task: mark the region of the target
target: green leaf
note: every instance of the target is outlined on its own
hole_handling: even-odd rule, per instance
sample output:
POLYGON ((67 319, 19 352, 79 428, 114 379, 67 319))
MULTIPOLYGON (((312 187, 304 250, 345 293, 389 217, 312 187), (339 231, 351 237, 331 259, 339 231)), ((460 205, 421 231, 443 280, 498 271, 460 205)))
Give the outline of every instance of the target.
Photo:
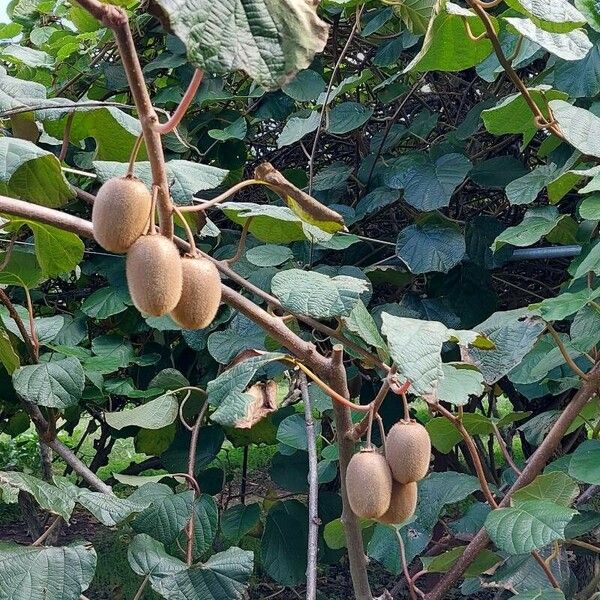
POLYGON ((504 20, 519 34, 537 44, 552 54, 566 60, 579 60, 585 57, 593 46, 584 30, 578 29, 564 33, 553 33, 537 27, 532 21, 526 18, 504 17, 504 20))
MULTIPOLYGON (((453 424, 443 417, 437 417, 432 419, 426 424, 426 428, 430 435, 433 444, 440 452, 447 453, 451 451, 457 443, 461 441, 462 437, 453 424)), ((465 413, 463 417, 463 424, 468 432, 472 435, 488 435, 493 432, 493 425, 491 420, 487 417, 478 413, 465 413)))
POLYGON ((31 220, 10 218, 10 231, 17 232, 21 226, 26 226, 33 232, 35 243, 35 254, 44 275, 48 277, 54 276, 69 272, 75 268, 83 258, 84 250, 84 244, 77 235, 49 225, 31 220))
POLYGON ((271 284, 272 293, 278 297, 284 307, 292 312, 319 318, 331 318, 337 316, 348 316, 360 298, 360 295, 369 288, 364 280, 342 275, 333 277, 313 271, 303 271, 299 269, 290 269, 277 273, 273 278, 271 284))
POLYGON ((495 545, 499 548, 511 554, 524 554, 545 546, 555 540, 564 539, 564 531, 566 526, 577 512, 549 501, 534 500, 521 502, 518 506, 493 510, 488 516, 485 523, 485 528, 495 545))
POLYGON ((444 506, 462 501, 474 492, 480 490, 479 483, 476 477, 456 472, 447 471, 442 473, 432 473, 426 478, 418 482, 418 501, 416 513, 417 521, 426 528, 431 529, 436 524, 444 506))
POLYGON ((331 234, 326 233, 317 227, 304 221, 287 206, 267 205, 239 202, 224 202, 219 205, 220 208, 231 221, 243 226, 250 217, 253 217, 249 227, 249 232, 258 239, 267 243, 282 244, 302 240, 327 240, 331 238, 331 234))
POLYGON ((585 17, 573 6, 566 0, 546 0, 543 2, 536 0, 506 0, 506 3, 512 8, 530 18, 533 23, 544 30, 557 33, 564 33, 580 27, 585 24, 585 17))
POLYGON ((574 314, 580 310, 590 302, 596 299, 600 294, 600 289, 594 290, 586 288, 578 292, 565 292, 554 298, 548 298, 539 303, 533 304, 529 306, 529 310, 540 316, 547 321, 554 321, 564 319, 574 314))
MULTIPOLYGON (((6 285, 15 285, 30 288, 34 288, 45 279, 40 267, 33 253, 23 252, 17 250, 13 250, 9 257, 7 265, 0 272, 0 283, 6 285)), ((7 259, 6 253, 1 253, 2 261, 7 259)))
POLYGON ((315 71, 309 69, 305 69, 297 73, 294 79, 287 83, 282 87, 282 91, 287 95, 299 102, 316 101, 321 93, 325 91, 326 84, 322 77, 315 71))
POLYGON ((246 137, 247 131, 247 123, 245 117, 241 117, 223 129, 211 129, 207 132, 210 138, 220 141, 225 141, 232 139, 242 140, 246 137))
MULTIPOLYGON (((283 444, 297 450, 307 450, 308 444, 307 440, 305 419, 303 414, 293 414, 283 419, 278 427, 277 436, 277 440, 283 444)), ((321 425, 320 421, 314 421, 315 435, 319 438, 321 430, 321 425)))
POLYGON ((520 205, 529 204, 535 201, 540 191, 555 179, 556 170, 555 165, 542 165, 535 168, 530 172, 523 176, 513 180, 505 188, 507 198, 512 205, 520 205))
POLYGON ((149 576, 152 583, 158 581, 162 578, 185 570, 188 566, 178 559, 167 554, 162 544, 147 534, 136 534, 128 548, 128 561, 133 571, 140 576, 149 576))
POLYGON ((405 24, 411 32, 417 35, 425 34, 433 9, 436 4, 436 0, 403 0, 392 5, 395 11, 402 19, 405 24))
POLYGON ((320 121, 320 113, 313 111, 307 114, 304 113, 292 116, 287 120, 282 130, 277 139, 277 147, 280 148, 294 144, 307 135, 317 129, 320 121))
POLYGON ((211 420, 224 426, 235 427, 237 423, 247 418, 248 412, 254 401, 253 396, 244 392, 258 370, 273 362, 278 360, 285 355, 277 353, 265 353, 241 362, 228 369, 216 378, 209 382, 207 387, 208 399, 211 406, 217 407, 211 416, 211 420))
POLYGON ((75 498, 70 494, 58 487, 31 475, 14 471, 0 471, 0 484, 26 492, 32 495, 41 508, 62 517, 65 521, 69 520, 75 504, 75 498))
POLYGON ((537 500, 544 500, 567 506, 571 504, 579 494, 579 487, 575 481, 563 472, 558 471, 537 476, 534 481, 515 492, 512 497, 513 502, 516 506, 522 502, 537 500))
POLYGON ((98 492, 93 492, 86 490, 80 490, 77 496, 77 502, 92 514, 99 522, 108 527, 115 526, 130 516, 131 514, 143 511, 147 505, 135 502, 98 492))
POLYGON ((238 0, 224 5, 205 0, 196 0, 192 3, 182 4, 174 0, 157 0, 171 29, 186 46, 188 59, 197 68, 219 75, 224 75, 233 71, 242 70, 264 88, 275 89, 291 78, 296 72, 309 66, 315 53, 322 51, 327 40, 328 26, 317 17, 315 5, 289 0, 274 2, 267 0, 238 0))
POLYGON ((384 358, 388 356, 386 344, 380 333, 377 325, 364 303, 359 300, 352 310, 349 316, 342 319, 347 330, 361 338, 365 343, 378 349, 384 358))
POLYGON ((595 220, 600 220, 600 194, 595 193, 585 197, 579 206, 579 214, 582 219, 595 220))
POLYGON ((573 454, 569 463, 569 474, 576 479, 583 482, 596 485, 600 484, 600 440, 586 440, 579 445, 573 454))
POLYGON ((596 31, 600 31, 600 11, 597 5, 596 0, 575 0, 575 5, 578 10, 582 12, 586 19, 589 25, 596 31))
POLYGON ((85 299, 81 307, 81 311, 89 317, 102 320, 125 311, 132 302, 127 288, 123 286, 112 285, 107 287, 98 289, 85 299))
POLYGON ((307 562, 306 554, 307 534, 307 508, 297 500, 287 500, 274 504, 267 515, 264 531, 261 542, 261 554, 263 566, 269 576, 282 585, 291 586, 297 585, 304 581, 307 562))
POLYGON ((529 591, 512 596, 511 600, 565 600, 565 596, 561 590, 549 588, 541 588, 529 591))
POLYGON ((179 407, 177 399, 172 394, 166 394, 132 409, 128 409, 115 412, 105 412, 104 417, 107 424, 113 428, 119 430, 132 426, 153 430, 160 429, 169 425, 177 419, 179 407))
POLYGON ((481 396, 484 390, 483 375, 474 367, 465 363, 455 362, 451 362, 442 364, 443 377, 439 382, 437 390, 437 396, 440 401, 446 402, 458 406, 462 406, 468 403, 470 395, 481 396))
POLYGON ((384 176, 384 181, 388 187, 404 190, 404 200, 412 206, 422 211, 429 211, 448 206, 453 193, 465 178, 471 168, 471 162, 463 154, 453 153, 444 155, 434 161, 426 153, 410 153, 390 161, 384 176))
POLYGON ((285 246, 267 244, 267 245, 256 246, 247 250, 246 255, 246 259, 253 265, 261 267, 278 266, 293 258, 293 252, 289 247, 285 246))
MULTIPOLYGON (((513 134, 523 134, 523 141, 526 146, 538 131, 533 115, 522 94, 513 94, 503 99, 494 107, 482 111, 481 116, 485 127, 487 131, 496 135, 513 134)), ((566 93, 552 89, 547 86, 528 88, 529 94, 545 118, 549 119, 548 102, 557 99, 562 100, 568 97, 566 93)))
MULTIPOLYGON (((166 162, 167 177, 170 184, 170 191, 176 203, 182 205, 192 204, 195 194, 200 191, 216 188, 224 181, 229 172, 224 169, 189 161, 176 159, 166 162)), ((124 176, 129 165, 125 162, 103 161, 94 161, 94 165, 100 181, 104 182, 111 178, 124 176)), ((139 178, 150 188, 153 180, 149 162, 141 161, 135 164, 135 175, 139 178)))
POLYGON ((554 85, 555 87, 568 93, 572 98, 593 97, 597 96, 600 91, 600 82, 596 75, 600 66, 600 49, 596 43, 588 54, 582 59, 578 61, 558 61, 554 69, 554 85))
MULTIPOLYGON (((74 114, 69 134, 71 144, 77 145, 87 138, 94 138, 96 142, 95 159, 127 162, 136 140, 141 132, 141 126, 138 120, 116 107, 78 107, 76 103, 69 103, 66 109, 52 109, 38 112, 39 118, 44 121, 44 127, 48 134, 63 140, 68 118, 67 108, 74 114)), ((147 156, 143 145, 138 156, 142 160, 147 156)))
POLYGON ((70 357, 54 361, 21 367, 13 373, 12 378, 15 391, 25 399, 40 406, 63 409, 77 404, 81 397, 84 389, 85 379, 83 368, 78 360, 70 357))
MULTIPOLYGON (((194 502, 194 556, 199 557, 206 553, 211 547, 217 531, 218 513, 217 506, 213 497, 207 494, 201 494, 194 502)), ((181 545, 185 545, 187 532, 180 533, 180 541, 181 545)))
POLYGON ((42 149, 29 141, 17 138, 0 137, 0 193, 13 197, 20 198, 25 197, 30 202, 44 206, 54 208, 62 206, 75 195, 61 170, 60 161, 50 152, 42 149))
POLYGON ((410 225, 401 231, 396 242, 396 254, 407 266, 412 273, 421 274, 435 271, 447 273, 462 260, 466 250, 466 246, 464 236, 454 224, 432 223, 426 221, 421 224, 410 225))
POLYGON ((59 547, 25 546, 10 542, 0 542, 0 563, 2 575, 0 579, 0 598, 16 598, 23 600, 77 600, 88 587, 94 575, 96 564, 96 553, 91 544, 85 543, 59 547))
POLYGON ((150 534, 159 541, 165 544, 173 543, 189 521, 193 504, 193 491, 189 490, 181 493, 175 494, 166 487, 165 494, 153 501, 151 505, 138 515, 131 525, 135 533, 146 533, 150 534))
POLYGON ((240 504, 232 506, 223 512, 220 523, 223 534, 228 541, 236 543, 258 525, 260 517, 260 506, 257 502, 249 504, 240 504))
POLYGON ((552 232, 555 228, 567 215, 559 215, 557 208, 552 206, 546 206, 528 209, 522 221, 518 225, 505 229, 496 239, 492 245, 493 252, 499 249, 504 245, 509 244, 519 247, 530 246, 537 242, 543 237, 552 232))
POLYGON ((248 582, 253 570, 253 553, 236 547, 231 547, 225 551, 214 554, 205 563, 199 563, 171 575, 159 578, 155 577, 151 579, 151 584, 154 590, 162 596, 171 600, 242 600, 245 595, 248 582))
POLYGON ((597 157, 600 157, 600 118, 588 110, 570 105, 570 104, 561 100, 553 100, 549 104, 555 118, 566 140, 578 150, 584 154, 597 157))
POLYGON ((495 349, 487 350, 480 350, 476 348, 468 348, 463 351, 479 369, 483 375, 486 383, 493 384, 517 366, 534 345, 539 336, 545 329, 544 323, 538 319, 533 319, 527 311, 522 309, 515 310, 495 313, 482 323, 476 326, 476 330, 485 335, 495 344, 495 349))
POLYGON ((224 330, 219 330, 209 334, 207 347, 212 357, 218 362, 222 364, 228 364, 241 352, 248 349, 261 350, 265 350, 265 331, 252 321, 241 314, 237 314, 231 321, 228 328, 224 330))
POLYGON ((0 361, 5 368, 9 375, 12 375, 15 370, 20 366, 20 357, 13 347, 7 332, 3 324, 0 327, 0 361))
MULTIPOLYGON (((432 16, 420 51, 404 70, 404 72, 415 71, 461 71, 479 64, 492 52, 492 46, 487 38, 474 43, 467 35, 463 19, 467 20, 471 28, 473 35, 477 36, 484 32, 484 27, 480 19, 473 12, 446 0, 437 0, 432 12, 432 16)), ((489 16, 493 26, 497 32, 498 26, 495 17, 489 16)))
POLYGON ((416 393, 429 395, 434 393, 440 380, 444 375, 442 368, 441 354, 442 346, 448 340, 458 341, 462 345, 476 341, 477 336, 476 332, 459 332, 449 329, 439 321, 428 321, 395 316, 384 312, 381 314, 382 324, 382 333, 387 339, 390 353, 398 368, 400 374, 411 381, 411 389, 416 393))
POLYGON ((331 134, 343 135, 365 124, 373 114, 373 109, 367 107, 357 102, 344 102, 337 105, 329 112, 327 129, 331 134))
MULTIPOLYGON (((444 573, 450 570, 450 569, 463 554, 466 546, 459 546, 433 557, 422 557, 423 567, 430 573, 444 573)), ((479 552, 464 572, 464 577, 475 577, 491 569, 500 562, 504 560, 500 555, 489 550, 485 549, 479 552)))

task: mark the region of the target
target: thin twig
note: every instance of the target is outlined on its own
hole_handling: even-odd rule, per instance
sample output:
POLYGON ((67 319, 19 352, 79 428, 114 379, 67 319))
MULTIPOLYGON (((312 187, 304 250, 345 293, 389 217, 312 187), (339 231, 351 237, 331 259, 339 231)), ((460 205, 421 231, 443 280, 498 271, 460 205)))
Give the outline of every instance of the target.
POLYGON ((579 368, 568 352, 565 346, 558 333, 550 323, 546 323, 546 330, 550 333, 559 349, 565 361, 574 372, 578 376, 585 381, 588 379, 588 375, 579 368))
POLYGON ((62 521, 62 517, 57 516, 50 525, 31 545, 34 546, 41 546, 57 527, 59 527, 62 521))
POLYGON ((306 600, 316 600, 317 584, 317 560, 319 525, 318 510, 318 485, 317 452, 311 402, 308 387, 307 379, 305 373, 299 373, 299 383, 304 407, 307 441, 309 471, 308 476, 309 489, 308 504, 309 512, 306 581, 306 600))
POLYGON ((498 442, 504 457, 509 465, 516 474, 519 475, 521 474, 521 470, 517 466, 513 459, 501 434, 496 424, 492 423, 493 432, 498 442))
POLYGON ((185 93, 177 108, 168 121, 162 124, 155 123, 153 126, 154 131, 155 131, 162 135, 170 132, 178 126, 194 98, 202 80, 204 73, 200 69, 196 69, 185 93))

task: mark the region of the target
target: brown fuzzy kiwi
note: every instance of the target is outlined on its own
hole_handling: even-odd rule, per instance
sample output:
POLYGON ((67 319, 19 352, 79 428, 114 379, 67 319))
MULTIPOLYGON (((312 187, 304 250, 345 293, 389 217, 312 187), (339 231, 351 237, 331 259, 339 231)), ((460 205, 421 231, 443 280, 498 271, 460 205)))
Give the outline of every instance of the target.
POLYGON ((151 194, 143 182, 133 177, 122 177, 108 179, 98 191, 92 212, 92 218, 94 238, 106 250, 117 253, 125 253, 132 245, 145 231, 148 225, 152 203, 151 194))
POLYGON ((174 321, 183 328, 192 330, 205 328, 214 320, 221 300, 221 282, 218 270, 212 262, 205 258, 197 258, 185 257, 181 260, 183 273, 183 285, 181 297, 177 305, 170 314, 174 321))
POLYGON ((390 506, 386 512, 379 520, 382 522, 390 524, 398 524, 402 523, 415 513, 417 498, 417 482, 411 482, 403 485, 394 480, 393 482, 390 506))
POLYGON ((408 421, 401 420, 392 427, 386 438, 386 457, 395 480, 402 484, 421 480, 428 472, 431 455, 431 442, 428 432, 422 425, 412 420, 408 421))
POLYGON ((392 489, 392 476, 385 457, 372 449, 363 449, 358 453, 354 454, 348 466, 346 474, 346 485, 349 503, 352 510, 358 517, 376 519, 385 514, 390 505, 392 489))
POLYGON ((141 236, 131 247, 127 253, 126 266, 126 272, 129 289, 134 305, 143 313, 155 316, 161 316, 173 310, 181 298, 183 279, 181 261, 178 250, 172 241, 159 234, 141 236))

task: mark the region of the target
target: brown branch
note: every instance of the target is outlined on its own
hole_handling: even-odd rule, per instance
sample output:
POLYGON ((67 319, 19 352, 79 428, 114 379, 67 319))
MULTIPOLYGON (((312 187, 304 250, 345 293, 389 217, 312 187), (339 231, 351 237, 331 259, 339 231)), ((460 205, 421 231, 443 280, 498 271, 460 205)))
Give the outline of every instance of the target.
POLYGON ((201 83, 204 73, 200 69, 196 69, 193 76, 183 97, 173 115, 164 124, 154 124, 153 129, 160 134, 165 134, 170 132, 178 126, 194 98, 197 91, 201 83))
POLYGON ((55 531, 57 527, 59 527, 62 522, 62 517, 57 516, 50 525, 31 545, 34 546, 38 546, 42 545, 51 534, 55 531))
MULTIPOLYGON (((356 600, 373 600, 366 569, 366 559, 364 551, 361 526, 358 518, 352 511, 349 504, 346 486, 346 470, 354 452, 354 442, 345 435, 352 427, 351 410, 337 403, 333 404, 335 426, 338 443, 342 501, 343 508, 341 519, 345 532, 351 576, 356 600)), ((340 344, 333 347, 333 353, 328 365, 328 380, 331 386, 348 398, 349 394, 346 373, 343 361, 343 348, 340 344)))
MULTIPOLYGON (((542 470, 555 451, 566 432, 588 401, 598 392, 600 381, 600 363, 597 363, 589 373, 589 379, 583 385, 563 411, 539 447, 530 458, 528 463, 500 503, 499 508, 508 507, 512 496, 515 492, 533 481, 542 470)), ((463 554, 447 573, 442 577, 436 586, 428 595, 428 600, 443 600, 448 590, 453 587, 468 567, 475 559, 481 550, 485 549, 490 541, 485 529, 481 529, 467 546, 463 554)))
POLYGON ((588 375, 580 369, 569 354, 565 346, 558 333, 550 323, 546 323, 546 328, 553 338, 561 353, 565 361, 577 376, 584 380, 588 380, 588 375))
POLYGON ((17 312, 6 291, 0 288, 0 302, 7 308, 10 317, 14 320, 23 340, 29 354, 31 362, 37 363, 38 359, 38 350, 32 340, 20 316, 17 312))
POLYGON ((512 457, 509 451, 505 441, 502 436, 496 424, 492 422, 493 431, 505 459, 514 472, 518 475, 521 475, 521 471, 517 466, 512 457))
POLYGON ((309 510, 308 523, 306 584, 306 600, 316 600, 317 594, 317 561, 319 526, 320 522, 318 515, 318 482, 317 451, 311 403, 306 375, 300 372, 299 379, 299 384, 303 401, 307 439, 309 472, 308 476, 309 490, 308 506, 309 510))
POLYGON ((104 4, 98 0, 75 0, 83 7, 107 27, 113 30, 119 52, 128 81, 134 102, 137 108, 153 177, 153 185, 158 186, 158 205, 161 233, 169 238, 173 237, 172 206, 170 196, 161 137, 153 128, 159 123, 157 114, 152 104, 145 81, 125 11, 118 7, 108 4, 104 4))

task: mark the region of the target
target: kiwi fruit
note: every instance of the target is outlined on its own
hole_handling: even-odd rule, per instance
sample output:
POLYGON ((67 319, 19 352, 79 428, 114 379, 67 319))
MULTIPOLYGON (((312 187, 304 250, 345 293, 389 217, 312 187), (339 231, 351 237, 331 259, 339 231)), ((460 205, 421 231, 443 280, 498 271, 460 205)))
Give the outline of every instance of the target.
POLYGON ((420 480, 427 474, 431 457, 431 441, 427 430, 420 424, 413 420, 409 421, 401 420, 391 428, 386 438, 386 457, 395 480, 404 484, 420 480))
POLYGON ((382 522, 390 524, 401 524, 414 514, 416 508, 417 498, 417 482, 410 482, 406 484, 401 484, 394 480, 392 486, 391 501, 388 510, 378 519, 382 522))
POLYGON ((346 476, 346 485, 349 504, 353 511, 358 517, 376 519, 384 515, 390 506, 392 490, 392 478, 390 469, 384 456, 372 449, 364 449, 353 455, 348 465, 346 476))
POLYGON ((159 234, 140 236, 129 249, 126 260, 126 273, 129 289, 134 305, 143 313, 154 316, 161 316, 170 312, 176 307, 181 297, 183 281, 182 264, 177 248, 171 240, 159 234))
POLYGON ((214 320, 221 300, 221 282, 218 270, 212 262, 205 258, 198 258, 184 257, 181 261, 183 276, 183 284, 181 296, 177 305, 170 314, 173 320, 183 328, 192 330, 205 328, 214 320))
POLYGON ((92 209, 92 219, 94 238, 107 251, 124 254, 145 231, 149 221, 152 202, 151 194, 143 182, 135 177, 126 177, 108 179, 99 189, 92 209))

